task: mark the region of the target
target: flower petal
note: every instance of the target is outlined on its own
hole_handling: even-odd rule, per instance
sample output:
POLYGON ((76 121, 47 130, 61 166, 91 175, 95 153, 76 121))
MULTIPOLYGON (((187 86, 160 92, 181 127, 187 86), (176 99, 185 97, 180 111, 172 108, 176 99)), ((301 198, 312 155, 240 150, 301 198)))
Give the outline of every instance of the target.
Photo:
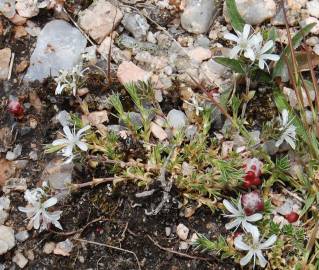
POLYGON ((267 265, 268 261, 266 260, 261 251, 262 250, 258 250, 255 252, 258 258, 260 266, 263 268, 267 265))
POLYGON ((83 151, 87 151, 88 149, 88 148, 87 144, 81 141, 79 141, 75 144, 83 151))
POLYGON ((56 139, 58 140, 54 140, 52 143, 53 146, 62 145, 68 144, 69 141, 66 139, 56 139))
POLYGON ((224 205, 227 210, 231 213, 235 215, 239 215, 240 214, 239 212, 228 200, 224 199, 223 202, 224 205))
POLYGON ((73 156, 73 144, 70 144, 68 145, 64 148, 62 150, 63 156, 68 157, 73 156))
POLYGON ((261 220, 263 216, 261 215, 263 214, 257 213, 254 214, 246 217, 246 220, 250 222, 255 222, 261 220))
POLYGON ((262 48, 260 52, 260 54, 263 54, 267 52, 273 47, 274 43, 272 40, 270 40, 266 42, 262 48))
POLYGON ((263 54, 261 57, 261 58, 274 61, 278 61, 280 58, 280 56, 275 54, 263 54))
POLYGON ((256 57, 255 53, 252 48, 247 48, 244 54, 245 57, 249 59, 253 62, 255 61, 256 57))
POLYGON ((237 36, 231 33, 226 33, 224 36, 225 39, 236 42, 237 44, 239 40, 239 38, 237 36))
POLYGON ((265 243, 260 244, 259 248, 262 249, 266 249, 270 247, 276 242, 277 238, 277 236, 276 235, 272 235, 269 239, 264 242, 265 243))
POLYGON ((228 231, 229 230, 235 227, 237 227, 241 224, 241 220, 238 218, 236 218, 236 219, 226 224, 225 227, 228 231))
POLYGON ((244 266, 248 264, 253 256, 254 254, 254 252, 250 250, 246 255, 246 256, 243 257, 240 261, 240 265, 244 266))
POLYGON ((251 27, 249 24, 245 24, 243 30, 242 38, 246 40, 247 40, 250 33, 251 27))
POLYGON ((89 125, 86 126, 80 129, 77 133, 77 137, 80 138, 82 134, 83 133, 92 127, 89 125))
POLYGON ((64 126, 63 129, 64 132, 68 140, 72 141, 74 137, 69 127, 68 126, 64 126))
POLYGON ((241 50, 240 46, 236 46, 230 51, 229 56, 231 59, 234 58, 236 58, 238 54, 241 50))
POLYGON ((248 232, 252 235, 253 239, 253 242, 256 243, 260 240, 259 239, 260 234, 257 226, 255 226, 245 221, 242 222, 243 229, 247 232, 248 232))
POLYGON ((43 203, 43 208, 48 208, 56 204, 57 203, 57 199, 56 197, 52 197, 50 198, 43 203))
POLYGON ((236 237, 234 241, 234 244, 236 248, 240 250, 244 250, 246 251, 251 249, 250 245, 249 247, 244 241, 243 243, 243 237, 244 236, 240 235, 236 237))

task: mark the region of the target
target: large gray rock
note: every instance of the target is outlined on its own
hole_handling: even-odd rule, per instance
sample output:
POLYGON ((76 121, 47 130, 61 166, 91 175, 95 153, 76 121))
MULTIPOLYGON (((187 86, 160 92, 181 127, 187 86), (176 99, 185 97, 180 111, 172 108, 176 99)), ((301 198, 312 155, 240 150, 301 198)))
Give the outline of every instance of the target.
POLYGON ((212 22, 212 19, 216 9, 215 5, 214 0, 186 0, 186 6, 182 15, 181 16, 181 24, 184 29, 188 32, 198 34, 207 32, 212 22))
MULTIPOLYGON (((272 0, 236 0, 236 4, 239 12, 247 24, 256 25, 261 23, 268 19, 272 18, 276 13, 276 5, 274 1, 272 0)), ((226 5, 224 3, 224 15, 229 22, 226 5)))
POLYGON ((75 66, 81 62, 81 56, 86 46, 87 41, 80 31, 63 20, 53 20, 45 25, 38 37, 35 49, 31 57, 29 67, 25 79, 27 81, 42 80, 50 75, 55 76, 59 74, 59 70, 70 70, 75 66))
POLYGON ((14 232, 12 228, 2 225, 0 227, 0 255, 1 255, 5 253, 9 250, 13 248, 15 245, 15 241, 14 232))

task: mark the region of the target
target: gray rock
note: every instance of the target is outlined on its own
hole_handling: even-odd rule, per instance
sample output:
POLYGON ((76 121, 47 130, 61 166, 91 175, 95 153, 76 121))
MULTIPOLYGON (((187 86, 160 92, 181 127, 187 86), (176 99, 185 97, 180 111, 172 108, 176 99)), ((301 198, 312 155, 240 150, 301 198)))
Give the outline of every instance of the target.
POLYGON ((180 129, 185 127, 187 123, 187 118, 184 112, 183 112, 179 110, 173 109, 168 113, 167 118, 167 120, 170 127, 176 129, 180 129))
MULTIPOLYGON (((268 19, 272 18, 276 13, 276 5, 274 1, 272 0, 236 0, 236 4, 239 12, 247 24, 256 25, 261 23, 268 19)), ((225 16, 227 20, 229 20, 227 12, 226 4, 224 4, 224 16, 225 16)))
POLYGON ((14 149, 12 150, 14 151, 8 151, 6 155, 6 159, 11 161, 17 159, 21 154, 22 150, 22 146, 23 145, 20 144, 16 145, 14 149))
POLYGON ((309 12, 310 15, 315 17, 318 18, 319 18, 319 1, 317 0, 314 0, 307 2, 307 8, 309 12))
POLYGON ((23 231, 19 232, 16 234, 15 235, 16 240, 20 242, 23 242, 29 238, 29 233, 26 231, 23 231))
POLYGON ((81 62, 81 55, 86 46, 86 40, 79 30, 62 20, 53 20, 45 25, 38 37, 35 49, 31 57, 29 67, 25 79, 27 81, 42 80, 50 75, 55 76, 59 74, 59 70, 70 70, 75 66, 81 62))
POLYGON ((207 32, 212 22, 212 19, 215 12, 216 8, 215 4, 213 0, 186 0, 186 6, 182 15, 181 16, 181 24, 184 29, 188 32, 198 34, 207 32))
POLYGON ((130 14, 125 14, 123 20, 122 18, 122 23, 126 30, 130 32, 135 38, 136 39, 140 41, 145 40, 146 40, 147 33, 150 27, 151 26, 147 23, 146 19, 137 13, 128 13, 130 14))

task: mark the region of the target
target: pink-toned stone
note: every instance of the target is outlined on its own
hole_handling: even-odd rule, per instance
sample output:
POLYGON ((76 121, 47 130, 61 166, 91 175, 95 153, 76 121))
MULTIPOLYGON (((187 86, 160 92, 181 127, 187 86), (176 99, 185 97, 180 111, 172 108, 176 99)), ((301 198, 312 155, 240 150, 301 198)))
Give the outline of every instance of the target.
POLYGON ((79 12, 79 18, 78 23, 96 42, 100 44, 106 36, 112 32, 113 28, 113 21, 114 23, 114 29, 119 24, 123 16, 121 10, 116 7, 109 2, 104 0, 97 0, 92 3, 88 8, 83 11, 79 12))
POLYGON ((117 77, 121 84, 125 84, 133 82, 143 81, 147 81, 150 77, 150 73, 142 69, 134 64, 133 62, 129 62, 125 61, 126 62, 121 63, 119 67, 118 66, 117 77))
POLYGON ((25 18, 17 14, 16 14, 11 18, 10 19, 10 20, 13 24, 18 25, 23 25, 27 22, 27 18, 25 18))
POLYGON ((212 54, 210 50, 202 47, 197 47, 193 49, 191 49, 188 53, 189 57, 194 60, 198 62, 202 62, 203 61, 211 58, 212 56, 212 54))
POLYGON ((168 138, 167 134, 163 128, 157 124, 153 122, 151 122, 151 124, 150 128, 153 135, 161 141, 162 141, 168 138))

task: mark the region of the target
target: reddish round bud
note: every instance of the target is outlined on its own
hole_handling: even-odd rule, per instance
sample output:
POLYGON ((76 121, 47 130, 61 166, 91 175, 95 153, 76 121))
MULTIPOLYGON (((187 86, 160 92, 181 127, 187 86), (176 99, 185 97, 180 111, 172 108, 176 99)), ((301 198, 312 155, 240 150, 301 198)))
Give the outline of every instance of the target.
POLYGON ((286 220, 290 223, 292 223, 296 222, 299 218, 299 216, 296 212, 292 211, 291 213, 287 214, 284 216, 286 220))
POLYGON ((261 179, 259 177, 255 177, 251 183, 253 183, 251 184, 257 186, 260 185, 262 183, 261 179))
POLYGON ((264 204, 263 199, 261 195, 257 190, 250 192, 243 195, 242 194, 241 201, 242 205, 246 215, 251 215, 257 212, 263 211, 264 209, 264 204))
POLYGON ((10 100, 8 106, 8 110, 14 117, 18 118, 22 118, 24 115, 24 109, 22 105, 21 105, 19 101, 15 100, 10 100))
POLYGON ((245 176, 244 179, 243 186, 244 188, 248 188, 252 186, 254 184, 252 184, 255 178, 255 173, 251 171, 248 171, 245 176))

